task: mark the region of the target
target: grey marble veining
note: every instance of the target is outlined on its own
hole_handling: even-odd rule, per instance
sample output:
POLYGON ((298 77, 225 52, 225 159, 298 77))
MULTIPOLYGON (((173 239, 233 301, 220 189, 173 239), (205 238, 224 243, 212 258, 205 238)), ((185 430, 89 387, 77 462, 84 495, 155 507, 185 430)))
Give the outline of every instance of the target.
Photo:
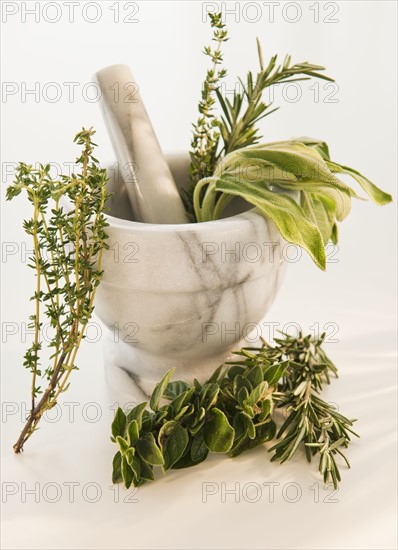
MULTIPOLYGON (((141 400, 152 391, 154 385, 170 367, 177 368, 176 377, 189 381, 195 379, 204 380, 223 361, 237 345, 264 317, 271 306, 281 284, 286 265, 282 258, 283 240, 272 222, 266 220, 253 209, 221 220, 198 224, 162 225, 140 223, 116 216, 129 217, 128 211, 121 207, 120 198, 123 194, 123 182, 113 177, 109 187, 115 193, 109 216, 109 250, 104 253, 104 276, 97 295, 96 312, 109 329, 105 345, 105 358, 108 382, 128 398, 141 400)), ((170 166, 180 184, 186 179, 177 174, 186 174, 186 157, 179 156, 169 159, 170 166)))
POLYGON ((130 200, 130 204, 137 220, 145 222, 160 223, 184 223, 188 221, 183 204, 174 181, 167 162, 164 157, 138 90, 139 88, 128 66, 120 64, 106 67, 96 73, 95 77, 101 92, 101 105, 104 118, 113 146, 117 160, 124 173, 125 187, 130 200))

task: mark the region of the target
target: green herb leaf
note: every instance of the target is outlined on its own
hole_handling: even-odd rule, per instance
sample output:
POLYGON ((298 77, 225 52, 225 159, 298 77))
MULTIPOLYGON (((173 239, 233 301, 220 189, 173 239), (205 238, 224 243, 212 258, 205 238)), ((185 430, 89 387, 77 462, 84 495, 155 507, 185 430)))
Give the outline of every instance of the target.
MULTIPOLYGON (((255 405, 260 399, 268 388, 268 384, 266 381, 262 381, 257 387, 256 386, 250 394, 247 400, 247 403, 251 405, 255 405)), ((261 372, 261 368, 259 366, 260 370, 261 372)))
POLYGON ((150 406, 153 411, 155 411, 158 409, 160 400, 162 399, 168 385, 170 377, 171 377, 175 370, 176 369, 170 369, 165 375, 162 379, 155 387, 150 399, 150 406))
POLYGON ((189 389, 189 384, 183 381, 173 381, 168 383, 163 395, 164 398, 169 400, 173 400, 174 399, 184 392, 189 389))
POLYGON ((242 411, 235 416, 233 425, 235 432, 235 439, 238 440, 246 436, 252 439, 255 437, 256 432, 254 424, 252 418, 246 413, 242 411))
POLYGON ((326 266, 326 257, 322 237, 318 228, 312 223, 308 221, 302 209, 293 199, 286 195, 279 194, 268 190, 263 186, 249 182, 245 180, 237 180, 226 176, 218 178, 215 190, 241 197, 260 209, 262 214, 273 221, 283 237, 289 242, 299 245, 307 251, 318 266, 324 270, 326 266))
POLYGON ((240 359, 223 372, 219 368, 209 382, 202 385, 196 381, 192 386, 181 385, 182 392, 168 404, 151 413, 142 407, 135 408, 134 417, 128 424, 126 439, 119 435, 115 437, 120 449, 113 460, 113 478, 116 482, 122 479, 137 486, 154 479, 153 465, 164 466, 164 470, 191 467, 205 460, 209 452, 227 452, 233 457, 257 447, 275 437, 276 425, 272 415, 275 409, 284 411, 287 417, 280 428, 277 436, 278 440, 270 450, 274 453, 271 461, 288 461, 302 447, 309 462, 317 454, 319 458, 319 471, 326 483, 330 479, 336 487, 341 478, 336 458, 341 457, 349 465, 341 449, 348 447, 354 421, 346 418, 331 405, 320 399, 320 393, 324 383, 329 383, 331 375, 337 376, 337 369, 321 347, 326 334, 317 338, 300 335, 296 339, 283 332, 273 345, 264 342, 257 348, 243 348, 235 353, 240 359), (142 418, 142 428, 138 431, 138 422, 142 418))
POLYGON ((118 443, 120 450, 123 456, 127 451, 129 447, 128 443, 123 437, 119 436, 116 437, 116 442, 118 443))
POLYGON ((173 421, 169 421, 162 426, 159 432, 158 440, 164 457, 164 466, 166 470, 171 468, 181 457, 184 453, 188 444, 189 438, 187 430, 177 422, 173 421))
POLYGON ((289 366, 289 361, 284 361, 281 363, 277 363, 267 368, 264 373, 264 378, 268 383, 270 385, 274 385, 283 377, 289 366))
POLYGON ((122 459, 121 470, 124 483, 125 487, 128 489, 131 485, 133 481, 134 475, 133 471, 129 465, 125 456, 123 456, 122 459))
POLYGON ((139 475, 140 479, 149 481, 154 480, 154 478, 153 467, 142 459, 140 459, 140 473, 139 475))
POLYGON ((124 437, 125 433, 126 425, 126 416, 123 410, 119 407, 117 410, 113 421, 111 427, 112 434, 115 439, 118 435, 124 437))
POLYGON ((149 464, 154 465, 163 465, 164 461, 161 450, 159 448, 152 433, 147 433, 144 437, 139 439, 136 444, 136 448, 141 458, 149 464))
POLYGON ((192 461, 196 464, 202 461, 206 458, 208 453, 208 449, 204 441, 203 434, 199 434, 192 439, 191 449, 191 453, 190 453, 192 461))
POLYGON ((123 480, 122 479, 121 465, 122 461, 122 457, 120 451, 118 451, 115 455, 113 459, 112 481, 114 483, 118 483, 123 480))
POLYGON ((142 417, 148 403, 144 402, 136 406, 131 410, 129 412, 127 416, 127 422, 129 425, 132 420, 136 420, 137 422, 139 432, 140 431, 142 427, 142 417))
POLYGON ((136 420, 132 420, 129 424, 127 430, 127 437, 129 445, 131 446, 135 445, 139 438, 139 433, 138 424, 136 420))
POLYGON ((213 408, 209 416, 211 417, 205 422, 203 435, 205 443, 209 450, 213 452, 222 453, 228 452, 232 446, 235 433, 227 418, 223 412, 217 408, 213 408))
POLYGON ((374 184, 367 178, 354 169, 339 164, 334 162, 328 162, 329 167, 337 172, 349 175, 356 180, 363 189, 376 205, 384 205, 389 203, 393 200, 391 195, 383 191, 374 184))

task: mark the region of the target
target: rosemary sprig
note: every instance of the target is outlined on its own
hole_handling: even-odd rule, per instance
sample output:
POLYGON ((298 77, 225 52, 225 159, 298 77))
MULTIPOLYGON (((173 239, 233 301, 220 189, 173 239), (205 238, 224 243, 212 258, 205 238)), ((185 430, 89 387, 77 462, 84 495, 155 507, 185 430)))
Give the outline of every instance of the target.
POLYGON ((33 342, 24 355, 24 366, 32 373, 31 396, 31 408, 24 427, 14 447, 16 453, 21 452, 27 439, 32 435, 45 411, 55 406, 60 395, 68 389, 71 371, 77 370, 76 357, 81 343, 85 335, 85 329, 93 311, 95 294, 102 275, 101 262, 103 249, 107 247, 106 221, 104 215, 105 205, 109 196, 106 190, 106 171, 100 167, 93 154, 95 144, 91 141, 95 130, 83 128, 73 140, 82 147, 82 153, 76 161, 82 173, 63 176, 56 180, 51 177, 50 165, 42 165, 37 169, 24 163, 19 164, 14 182, 7 190, 6 199, 11 200, 24 191, 33 207, 33 216, 23 223, 25 231, 33 240, 33 254, 28 265, 36 271, 36 289, 31 299, 35 305, 29 328, 34 330, 33 342), (49 322, 52 332, 48 347, 47 365, 43 371, 41 359, 42 346, 40 335, 45 317, 49 322), (67 212, 60 204, 61 198, 67 199, 72 207, 67 212))
POLYGON ((299 448, 304 446, 308 460, 318 452, 320 457, 319 469, 326 483, 330 476, 335 486, 341 480, 335 454, 342 454, 340 448, 349 445, 352 422, 340 414, 318 396, 323 384, 330 381, 330 374, 337 375, 337 370, 322 348, 324 337, 316 338, 300 336, 296 339, 284 334, 273 347, 264 341, 260 348, 243 348, 237 352, 238 359, 216 370, 207 382, 202 385, 196 380, 190 385, 182 381, 169 382, 173 371, 169 371, 155 388, 150 400, 151 411, 146 410, 147 403, 142 403, 126 413, 119 407, 112 424, 112 439, 119 447, 113 461, 113 483, 123 481, 126 487, 143 485, 146 481, 155 479, 154 466, 160 466, 163 471, 193 466, 205 460, 209 452, 227 453, 232 457, 254 448, 275 437, 279 409, 285 409, 289 416, 279 429, 278 438, 282 439, 270 450, 275 453, 272 460, 289 460, 299 448))
POLYGON ((307 460, 311 462, 312 456, 319 452, 319 470, 326 484, 331 479, 335 488, 341 479, 336 458, 337 454, 342 456, 348 467, 348 461, 340 449, 347 448, 350 441, 350 434, 357 435, 352 429, 354 420, 350 420, 338 412, 334 406, 322 400, 319 395, 325 383, 330 384, 330 375, 337 376, 337 370, 334 364, 327 356, 321 346, 325 338, 325 334, 314 340, 310 336, 304 337, 300 335, 297 339, 284 334, 284 339, 276 339, 277 347, 274 348, 264 343, 265 353, 271 354, 276 358, 286 358, 289 362, 289 366, 278 387, 278 391, 273 394, 276 409, 284 409, 288 416, 278 431, 277 438, 283 439, 271 448, 269 452, 274 452, 272 461, 278 460, 282 463, 291 458, 303 443, 307 460))
POLYGON ((233 151, 258 143, 262 136, 257 125, 261 119, 276 111, 279 107, 269 110, 274 102, 266 103, 261 99, 266 89, 284 82, 295 82, 317 78, 329 81, 335 81, 319 71, 325 71, 325 67, 304 62, 291 65, 291 56, 287 55, 281 65, 277 65, 278 55, 272 56, 266 68, 264 65, 262 49, 258 37, 257 43, 260 71, 255 75, 249 70, 245 82, 240 78, 241 91, 235 91, 232 103, 227 97, 223 97, 219 88, 215 91, 224 115, 219 119, 218 124, 223 142, 223 147, 218 156, 225 155, 233 151))

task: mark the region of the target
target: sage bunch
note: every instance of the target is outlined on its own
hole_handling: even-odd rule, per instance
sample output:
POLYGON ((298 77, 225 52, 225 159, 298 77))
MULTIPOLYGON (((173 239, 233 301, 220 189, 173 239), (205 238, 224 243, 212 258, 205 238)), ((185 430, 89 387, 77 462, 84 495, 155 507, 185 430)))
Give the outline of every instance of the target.
POLYGON ((227 205, 235 196, 241 197, 256 207, 261 214, 273 221, 281 234, 287 241, 298 245, 307 251, 318 267, 325 270, 326 264, 325 247, 329 240, 336 244, 338 240, 338 223, 347 217, 351 208, 351 198, 360 198, 352 188, 338 178, 336 174, 342 173, 351 176, 377 205, 383 205, 391 202, 392 197, 380 189, 368 179, 355 170, 331 161, 327 143, 309 138, 299 139, 252 146, 230 153, 217 166, 212 176, 202 179, 197 185, 194 191, 194 207, 198 221, 208 221, 219 218, 227 205))

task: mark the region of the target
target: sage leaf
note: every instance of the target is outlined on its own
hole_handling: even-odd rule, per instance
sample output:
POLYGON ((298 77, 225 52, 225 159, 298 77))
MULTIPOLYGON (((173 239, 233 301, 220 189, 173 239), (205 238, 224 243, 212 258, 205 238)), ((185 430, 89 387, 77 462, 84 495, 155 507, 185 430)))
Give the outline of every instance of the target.
POLYGON ((322 236, 323 241, 326 245, 331 238, 336 218, 336 204, 329 196, 301 191, 301 205, 305 214, 318 228, 322 236))
POLYGON ((159 432, 158 441, 164 457, 164 466, 166 470, 171 468, 182 456, 188 444, 189 438, 187 430, 178 422, 173 421, 169 421, 162 426, 159 432))
POLYGON ((154 465, 163 465, 164 461, 161 450, 159 448, 152 433, 147 433, 144 437, 139 439, 136 444, 136 448, 141 458, 149 464, 154 465))
POLYGON ((224 413, 219 409, 214 407, 209 414, 210 418, 205 422, 204 427, 203 435, 205 443, 209 450, 213 452, 222 453, 228 452, 232 446, 234 438, 235 432, 224 413))
POLYGON ((329 166, 336 171, 342 173, 349 175, 359 183, 359 184, 375 204, 380 205, 384 205, 389 203, 393 200, 391 195, 383 191, 374 184, 367 178, 357 171, 353 169, 346 166, 341 165, 335 162, 328 162, 329 166))
POLYGON ((285 240, 298 245, 307 251, 316 264, 324 271, 326 267, 326 257, 322 237, 318 227, 308 220, 303 210, 291 197, 273 192, 258 184, 254 184, 245 180, 237 180, 233 178, 224 176, 217 179, 216 190, 234 195, 240 196, 258 208, 262 214, 272 220, 285 240))

